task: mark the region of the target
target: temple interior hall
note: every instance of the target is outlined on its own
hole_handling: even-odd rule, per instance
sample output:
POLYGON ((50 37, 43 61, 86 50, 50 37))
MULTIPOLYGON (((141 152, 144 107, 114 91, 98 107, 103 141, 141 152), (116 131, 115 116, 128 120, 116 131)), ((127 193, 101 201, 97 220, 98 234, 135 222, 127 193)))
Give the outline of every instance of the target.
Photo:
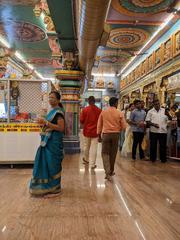
POLYGON ((20 0, 0 0, 0 240, 180 240, 180 65, 180 0, 20 0))

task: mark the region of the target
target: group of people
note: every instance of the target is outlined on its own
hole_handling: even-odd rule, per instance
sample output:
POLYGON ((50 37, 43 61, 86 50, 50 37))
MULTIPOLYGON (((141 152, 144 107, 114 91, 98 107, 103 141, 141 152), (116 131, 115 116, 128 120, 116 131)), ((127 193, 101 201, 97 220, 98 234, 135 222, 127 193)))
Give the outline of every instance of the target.
POLYGON ((135 100, 132 104, 129 105, 125 113, 125 117, 128 124, 125 133, 125 138, 122 147, 121 152, 121 156, 127 157, 131 155, 132 159, 136 161, 136 152, 138 144, 139 146, 139 155, 140 159, 145 160, 150 159, 154 163, 157 159, 157 147, 159 144, 159 158, 164 164, 167 160, 166 154, 167 152, 167 142, 168 144, 167 138, 170 139, 169 130, 173 123, 173 114, 177 119, 178 114, 176 114, 174 110, 172 116, 172 110, 173 106, 170 110, 164 108, 160 106, 160 103, 158 99, 155 99, 151 108, 152 109, 145 109, 144 105, 144 101, 139 100, 135 100))
MULTIPOLYGON (((169 117, 164 108, 161 108, 159 100, 155 100, 153 108, 148 111, 144 108, 144 104, 139 100, 135 100, 133 104, 130 104, 128 110, 125 114, 117 109, 118 105, 118 98, 112 96, 109 101, 109 107, 104 110, 99 109, 95 104, 95 99, 93 95, 88 98, 89 105, 83 109, 80 115, 80 121, 83 126, 84 144, 83 164, 89 164, 92 169, 96 168, 96 162, 98 142, 102 142, 102 157, 105 174, 105 179, 111 181, 114 174, 115 174, 114 169, 115 161, 118 149, 118 145, 120 132, 125 131, 125 140, 122 149, 121 154, 127 156, 127 153, 131 152, 133 160, 136 160, 136 156, 137 146, 139 146, 139 155, 140 159, 145 159, 145 154, 142 145, 146 129, 149 129, 150 155, 150 159, 152 162, 156 161, 157 155, 157 144, 159 141, 160 162, 166 162, 166 152, 167 128, 169 117)), ((32 178, 30 182, 30 193, 34 195, 55 194, 59 193, 61 190, 61 176, 63 155, 63 139, 65 127, 64 109, 60 101, 61 97, 59 93, 54 91, 49 94, 49 102, 51 109, 45 118, 39 118, 38 123, 42 125, 41 139, 41 143, 37 151, 35 159, 32 178)))

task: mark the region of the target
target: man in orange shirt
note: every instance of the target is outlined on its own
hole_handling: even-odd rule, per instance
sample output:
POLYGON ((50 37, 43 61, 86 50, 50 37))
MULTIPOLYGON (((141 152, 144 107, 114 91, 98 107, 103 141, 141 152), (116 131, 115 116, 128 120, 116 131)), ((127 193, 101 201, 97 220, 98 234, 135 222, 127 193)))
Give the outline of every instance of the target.
POLYGON ((91 167, 92 169, 96 168, 97 147, 98 145, 97 125, 97 123, 99 116, 102 110, 95 106, 95 100, 94 96, 90 96, 88 99, 89 106, 83 109, 80 116, 80 120, 81 124, 83 124, 84 145, 84 152, 83 163, 89 163, 89 159, 90 149, 92 146, 93 151, 91 151, 91 167))
POLYGON ((101 112, 98 122, 97 128, 97 132, 99 136, 99 141, 101 141, 101 133, 102 135, 102 156, 105 173, 106 174, 105 179, 110 180, 111 180, 111 176, 115 175, 114 170, 114 166, 117 153, 118 149, 118 145, 119 135, 120 131, 126 128, 126 122, 124 116, 124 114, 118 110, 117 109, 118 104, 118 100, 116 97, 112 97, 111 99, 110 97, 109 103, 110 107, 107 109, 101 112))

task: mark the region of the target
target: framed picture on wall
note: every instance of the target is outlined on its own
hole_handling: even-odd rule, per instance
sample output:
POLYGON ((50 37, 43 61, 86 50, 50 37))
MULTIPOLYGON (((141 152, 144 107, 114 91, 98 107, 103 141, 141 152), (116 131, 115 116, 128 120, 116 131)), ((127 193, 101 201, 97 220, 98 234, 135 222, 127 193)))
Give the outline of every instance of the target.
POLYGON ((130 84, 129 75, 127 75, 126 79, 127 77, 127 84, 129 85, 130 84))
POLYGON ((163 45, 163 55, 162 53, 163 57, 163 62, 166 62, 172 58, 172 38, 168 39, 163 45))
POLYGON ((136 67, 135 70, 135 80, 138 79, 138 67, 136 67))
POLYGON ((155 67, 159 67, 161 64, 161 48, 159 48, 154 52, 155 56, 155 67))
POLYGON ((173 55, 176 56, 180 53, 180 29, 179 31, 175 33, 173 39, 174 37, 173 41, 174 39, 173 44, 173 55))
POLYGON ((140 64, 138 68, 138 73, 139 79, 142 75, 142 64, 140 64))
POLYGON ((141 78, 143 75, 143 63, 141 63, 139 69, 140 73, 139 74, 141 78))
POLYGON ((132 81, 136 80, 135 79, 135 70, 133 70, 132 73, 132 81))
POLYGON ((153 61, 153 54, 151 54, 148 58, 148 72, 152 71, 154 66, 153 61))
POLYGON ((136 69, 136 79, 140 78, 139 77, 139 66, 137 66, 136 69))
POLYGON ((142 69, 141 67, 142 71, 142 76, 144 76, 147 72, 147 60, 146 60, 142 62, 142 69))

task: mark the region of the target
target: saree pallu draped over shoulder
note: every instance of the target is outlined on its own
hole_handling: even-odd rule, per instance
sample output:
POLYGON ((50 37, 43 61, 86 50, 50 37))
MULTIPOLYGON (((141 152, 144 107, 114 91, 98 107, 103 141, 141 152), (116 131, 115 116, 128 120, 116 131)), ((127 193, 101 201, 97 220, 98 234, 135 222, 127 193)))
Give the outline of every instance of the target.
MULTIPOLYGON (((33 176, 30 182, 30 193, 34 195, 40 195, 50 193, 56 193, 60 191, 61 189, 61 174, 62 166, 61 164, 64 156, 63 153, 63 133, 58 131, 54 131, 48 132, 45 131, 41 133, 41 143, 37 151, 34 164, 33 172, 33 176)), ((52 122, 58 114, 59 115, 63 117, 61 118, 64 118, 64 114, 61 109, 62 108, 57 107, 59 108, 52 109, 48 114, 46 118, 47 121, 52 122)))

